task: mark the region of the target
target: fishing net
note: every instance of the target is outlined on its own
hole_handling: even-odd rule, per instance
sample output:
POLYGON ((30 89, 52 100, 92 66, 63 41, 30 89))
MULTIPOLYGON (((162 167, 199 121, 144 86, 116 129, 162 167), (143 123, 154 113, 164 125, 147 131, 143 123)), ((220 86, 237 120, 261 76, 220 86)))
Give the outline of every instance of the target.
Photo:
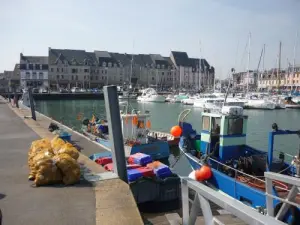
POLYGON ((77 161, 70 156, 70 155, 64 153, 57 155, 56 154, 53 158, 53 159, 56 163, 56 166, 61 170, 63 178, 63 183, 66 185, 68 185, 76 183, 80 180, 80 167, 77 161))
POLYGON ((65 143, 67 144, 64 144, 60 150, 58 150, 56 154, 67 154, 73 158, 73 159, 77 160, 79 157, 79 153, 77 149, 71 144, 69 143, 65 143))
POLYGON ((57 136, 55 136, 51 141, 51 145, 54 153, 57 154, 57 151, 60 150, 65 143, 62 139, 57 136))
POLYGON ((67 185, 77 183, 80 179, 80 167, 76 160, 78 159, 79 153, 77 149, 71 144, 65 142, 57 136, 53 140, 43 139, 32 142, 31 146, 28 153, 29 179, 34 181, 35 185, 38 186, 61 183, 62 182, 67 185))
POLYGON ((34 182, 36 186, 39 186, 53 184, 61 183, 62 179, 62 175, 61 172, 54 163, 55 162, 51 159, 48 159, 44 158, 37 162, 36 167, 36 174, 34 182))

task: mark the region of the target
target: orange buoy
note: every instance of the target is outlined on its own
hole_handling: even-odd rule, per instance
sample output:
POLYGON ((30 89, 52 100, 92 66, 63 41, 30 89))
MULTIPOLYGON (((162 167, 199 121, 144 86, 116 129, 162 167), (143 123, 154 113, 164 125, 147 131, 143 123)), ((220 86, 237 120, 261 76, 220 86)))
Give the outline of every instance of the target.
POLYGON ((175 126, 174 126, 171 128, 170 133, 175 137, 179 137, 181 135, 182 131, 181 127, 177 125, 175 126))
POLYGON ((151 121, 149 119, 146 123, 146 126, 149 130, 151 127, 151 121))
POLYGON ((208 179, 211 178, 212 174, 211 168, 208 166, 205 165, 203 166, 199 169, 195 171, 195 177, 197 181, 203 181, 208 179))

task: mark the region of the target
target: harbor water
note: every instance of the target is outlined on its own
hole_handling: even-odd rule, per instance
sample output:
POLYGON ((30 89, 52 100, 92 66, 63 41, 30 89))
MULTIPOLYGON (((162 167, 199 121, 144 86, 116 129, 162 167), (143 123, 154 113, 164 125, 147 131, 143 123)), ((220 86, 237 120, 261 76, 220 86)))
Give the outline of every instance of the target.
MULTIPOLYGON (((300 110, 294 109, 287 109, 283 110, 245 110, 244 114, 248 115, 247 138, 247 144, 255 148, 267 151, 268 143, 268 133, 271 129, 273 123, 277 123, 279 128, 282 129, 300 130, 300 110)), ((99 118, 105 118, 105 104, 104 100, 58 100, 53 101, 36 101, 36 110, 74 129, 79 131, 81 127, 80 117, 91 118, 93 114, 99 118)), ((201 130, 201 111, 199 108, 195 108, 177 103, 139 103, 135 101, 130 102, 132 107, 141 111, 142 112, 146 110, 150 111, 152 129, 159 131, 169 132, 170 128, 178 123, 178 115, 185 109, 190 108, 191 112, 185 121, 192 123, 194 129, 196 129, 199 133, 201 130)), ((300 143, 300 138, 295 135, 291 136, 292 135, 284 136, 275 137, 275 150, 281 151, 293 155, 298 154, 300 143)), ((178 173, 185 176, 190 170, 183 156, 176 165, 175 168, 178 173)), ((172 149, 171 162, 181 155, 177 148, 172 149)), ((289 161, 292 159, 286 159, 289 161)))

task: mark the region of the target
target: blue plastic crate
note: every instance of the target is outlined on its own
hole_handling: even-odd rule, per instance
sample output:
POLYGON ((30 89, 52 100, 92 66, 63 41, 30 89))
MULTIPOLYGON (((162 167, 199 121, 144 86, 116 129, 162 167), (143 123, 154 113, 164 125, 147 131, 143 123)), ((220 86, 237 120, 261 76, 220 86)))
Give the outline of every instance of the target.
POLYGON ((67 134, 62 134, 58 137, 67 142, 71 142, 71 136, 73 135, 69 134, 65 133, 67 134))

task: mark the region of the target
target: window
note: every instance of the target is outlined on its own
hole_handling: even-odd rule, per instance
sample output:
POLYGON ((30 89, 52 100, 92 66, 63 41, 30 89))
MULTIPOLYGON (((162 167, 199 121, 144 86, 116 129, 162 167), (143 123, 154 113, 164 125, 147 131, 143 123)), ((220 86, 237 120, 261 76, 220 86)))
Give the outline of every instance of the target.
POLYGON ((107 70, 105 70, 105 74, 107 74, 107 70))
MULTIPOLYGON (((221 122, 221 118, 219 118, 213 117, 212 120, 212 133, 216 134, 220 134, 220 128, 221 122)), ((222 100, 218 102, 220 103, 224 102, 222 101, 222 100)))
POLYGON ((77 69, 72 69, 72 73, 77 73, 77 69))
POLYGON ((63 70, 65 69, 61 68, 61 72, 65 71, 63 70))
POLYGON ((84 69, 84 72, 87 73, 89 72, 89 69, 84 69))
POLYGON ((54 70, 55 69, 51 68, 51 72, 54 72, 54 70))
POLYGON ((228 119, 228 135, 232 135, 241 134, 243 133, 243 118, 230 118, 232 119, 228 119))
POLYGON ((78 75, 76 75, 76 80, 78 80, 78 75))
POLYGON ((33 70, 33 64, 29 64, 29 70, 33 70))
POLYGON ((162 72, 162 75, 164 75, 164 72, 162 72))
POLYGON ((39 74, 39 79, 43 79, 43 73, 41 71, 39 74))
POLYGON ((61 76, 57 75, 57 79, 59 79, 59 77, 61 76))
POLYGON ((61 79, 64 79, 64 75, 61 75, 61 79))
POLYGON ((98 80, 98 76, 96 76, 95 79, 98 80))
POLYGON ((74 76, 72 75, 71 79, 74 80, 74 76))
POLYGON ((91 75, 90 80, 93 80, 93 76, 92 77, 91 75))
POLYGON ((102 71, 102 75, 104 73, 103 69, 102 71))
POLYGON ((57 68, 57 72, 59 72, 59 68, 57 68))
POLYGON ((86 76, 84 76, 84 81, 86 78, 86 76))
POLYGON ((202 119, 202 130, 204 130, 209 131, 210 129, 210 117, 207 116, 203 116, 202 119))
POLYGON ((28 72, 26 72, 26 79, 30 79, 30 73, 28 72))
POLYGON ((154 80, 154 77, 152 77, 152 80, 154 80))

